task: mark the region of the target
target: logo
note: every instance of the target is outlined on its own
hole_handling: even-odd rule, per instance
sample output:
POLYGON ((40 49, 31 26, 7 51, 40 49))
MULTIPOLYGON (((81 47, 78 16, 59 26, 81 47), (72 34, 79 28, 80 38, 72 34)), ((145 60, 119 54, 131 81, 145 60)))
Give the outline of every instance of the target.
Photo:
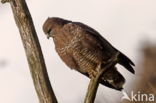
POLYGON ((135 93, 132 91, 131 90, 131 94, 129 97, 128 94, 124 91, 122 91, 123 96, 122 96, 121 100, 127 99, 125 100, 133 101, 138 102, 136 101, 141 102, 152 102, 156 99, 155 98, 154 94, 149 94, 143 93, 139 91, 135 93))

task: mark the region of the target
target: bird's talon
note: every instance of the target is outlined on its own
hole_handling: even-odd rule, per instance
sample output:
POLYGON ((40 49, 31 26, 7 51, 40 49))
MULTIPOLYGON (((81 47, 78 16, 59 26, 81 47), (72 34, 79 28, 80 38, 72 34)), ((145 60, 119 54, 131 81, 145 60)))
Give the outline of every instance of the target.
POLYGON ((88 72, 90 78, 94 78, 97 74, 98 73, 94 70, 92 70, 88 72))

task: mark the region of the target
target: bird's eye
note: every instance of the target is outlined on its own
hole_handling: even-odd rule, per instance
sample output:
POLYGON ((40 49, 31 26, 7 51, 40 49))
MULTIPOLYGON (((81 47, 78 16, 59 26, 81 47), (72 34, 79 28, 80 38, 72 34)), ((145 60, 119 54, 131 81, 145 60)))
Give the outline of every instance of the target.
POLYGON ((49 34, 51 33, 52 29, 50 29, 46 32, 49 34))

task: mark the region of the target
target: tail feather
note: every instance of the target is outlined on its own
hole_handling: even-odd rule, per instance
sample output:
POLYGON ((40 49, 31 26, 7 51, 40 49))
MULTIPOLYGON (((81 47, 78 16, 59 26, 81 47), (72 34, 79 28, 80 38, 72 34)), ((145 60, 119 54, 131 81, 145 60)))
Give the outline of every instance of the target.
POLYGON ((135 65, 128 57, 121 53, 119 55, 119 64, 121 64, 123 66, 129 71, 134 74, 135 72, 132 66, 136 66, 135 65))
POLYGON ((112 67, 114 68, 110 69, 105 73, 103 75, 101 79, 100 83, 110 88, 114 89, 119 90, 119 91, 123 89, 123 86, 125 82, 125 78, 117 71, 116 67, 112 67))
MULTIPOLYGON (((110 88, 120 91, 123 89, 123 86, 125 82, 125 78, 122 76, 123 75, 119 73, 121 72, 118 72, 116 67, 112 67, 114 68, 107 69, 109 70, 105 72, 102 76, 100 81, 99 82, 103 85, 110 88)), ((79 71, 79 72, 88 77, 89 77, 88 73, 83 73, 79 71)))

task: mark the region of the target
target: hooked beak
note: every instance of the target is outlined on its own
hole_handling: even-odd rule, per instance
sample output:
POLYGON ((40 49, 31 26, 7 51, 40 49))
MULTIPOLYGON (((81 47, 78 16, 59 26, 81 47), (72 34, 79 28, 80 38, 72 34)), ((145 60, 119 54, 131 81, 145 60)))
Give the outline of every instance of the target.
POLYGON ((51 38, 50 37, 48 33, 47 35, 47 39, 51 38))

